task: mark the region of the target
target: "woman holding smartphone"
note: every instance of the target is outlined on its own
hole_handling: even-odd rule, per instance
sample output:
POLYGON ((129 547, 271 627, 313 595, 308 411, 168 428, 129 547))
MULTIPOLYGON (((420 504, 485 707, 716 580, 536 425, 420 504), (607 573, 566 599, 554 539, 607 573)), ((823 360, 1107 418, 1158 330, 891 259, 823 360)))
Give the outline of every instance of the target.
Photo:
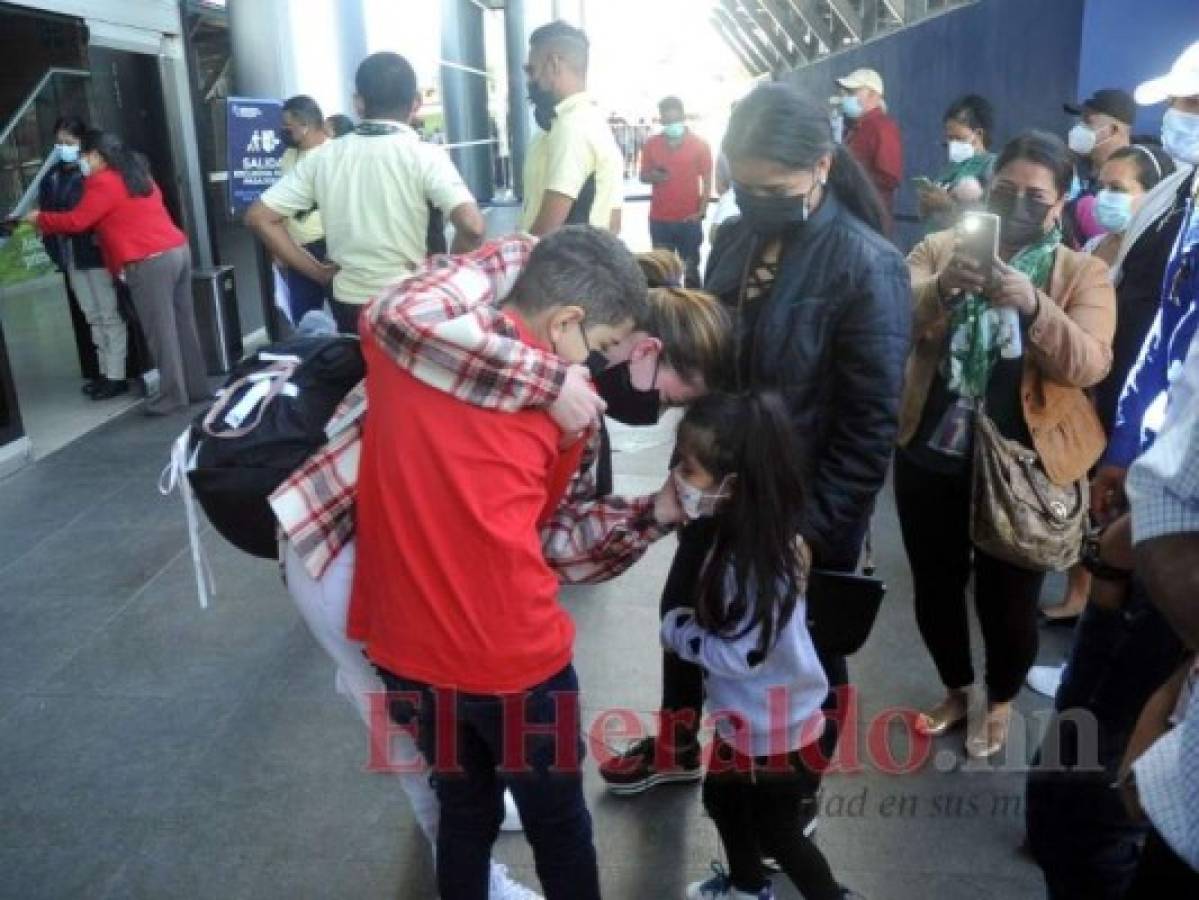
POLYGON ((997 258, 983 266, 977 243, 952 230, 932 234, 913 250, 908 260, 913 285, 914 347, 908 362, 895 467, 895 491, 902 533, 913 576, 917 623, 947 691, 946 697, 918 718, 918 729, 937 736, 965 722, 974 681, 964 589, 973 571, 976 607, 986 652, 986 712, 973 721, 965 746, 971 757, 988 757, 1003 749, 1013 701, 1037 652, 1037 605, 1045 574, 1018 567, 972 547, 970 534, 973 419, 981 403, 1003 437, 1032 449, 1053 482, 1067 485, 1083 476, 1104 449, 1104 434, 1085 390, 1101 381, 1110 366, 1116 302, 1105 264, 1062 246, 1060 221, 1073 173, 1069 150, 1057 136, 1031 131, 1010 142, 999 156, 987 208, 1000 218, 997 258), (1013 320, 1015 331, 995 326, 1013 320))

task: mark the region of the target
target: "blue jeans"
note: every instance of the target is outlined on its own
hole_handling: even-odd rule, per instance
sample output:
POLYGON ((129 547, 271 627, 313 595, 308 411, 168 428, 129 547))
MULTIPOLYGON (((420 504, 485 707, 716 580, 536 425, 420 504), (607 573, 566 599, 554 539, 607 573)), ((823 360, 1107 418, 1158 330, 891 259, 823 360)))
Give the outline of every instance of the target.
POLYGON ((1027 782, 1026 815, 1029 845, 1044 874, 1050 900, 1113 900, 1123 897, 1136 871, 1147 824, 1130 819, 1116 789, 1111 787, 1136 720, 1149 697, 1180 665, 1185 651, 1176 636, 1135 581, 1123 610, 1112 611, 1089 604, 1080 619, 1055 706, 1055 716, 1030 769, 1027 782), (1088 714, 1086 723, 1076 727, 1061 722, 1072 711, 1088 714))
POLYGON ((674 250, 685 263, 685 285, 690 288, 698 288, 701 284, 699 272, 700 251, 703 241, 702 222, 673 222, 650 220, 651 244, 656 248, 665 248, 674 250))
POLYGON ((504 816, 503 792, 508 787, 520 812, 546 900, 599 900, 600 891, 591 820, 582 791, 580 718, 577 676, 571 664, 548 680, 513 696, 482 695, 442 690, 379 670, 391 697, 391 715, 401 725, 417 724, 417 743, 433 771, 432 779, 441 807, 437 841, 437 881, 441 900, 488 900, 490 854, 504 816))
MULTIPOLYGON (((285 272, 284 278, 288 288, 289 308, 293 324, 298 326, 303 315, 310 311, 322 308, 328 296, 328 289, 324 286, 293 269, 289 268, 285 272)), ((319 262, 324 262, 326 258, 326 248, 324 239, 303 246, 319 262)))

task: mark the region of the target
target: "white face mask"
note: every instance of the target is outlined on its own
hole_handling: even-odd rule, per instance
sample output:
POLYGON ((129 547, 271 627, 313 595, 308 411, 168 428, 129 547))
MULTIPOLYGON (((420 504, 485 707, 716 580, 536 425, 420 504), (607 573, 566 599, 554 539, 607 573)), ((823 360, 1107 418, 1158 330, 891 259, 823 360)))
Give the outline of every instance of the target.
POLYGON ((1172 108, 1167 110, 1163 118, 1162 129, 1162 141, 1164 150, 1176 161, 1193 165, 1199 165, 1199 114, 1188 113, 1172 108))
POLYGON ((80 149, 78 145, 66 144, 58 144, 55 148, 61 162, 68 164, 74 164, 79 160, 80 149))
POLYGON ((1070 129, 1068 136, 1068 146, 1071 151, 1081 156, 1087 156, 1093 151, 1097 144, 1097 137, 1095 131, 1086 124, 1080 123, 1070 129))
POLYGON ((710 492, 697 488, 685 480, 678 472, 674 470, 672 477, 681 508, 688 521, 713 516, 723 501, 727 500, 731 495, 727 488, 731 476, 724 479, 716 491, 710 492))
POLYGON ((967 141, 952 140, 947 143, 947 152, 948 158, 951 163, 958 164, 966 161, 972 158, 975 154, 974 145, 967 141))

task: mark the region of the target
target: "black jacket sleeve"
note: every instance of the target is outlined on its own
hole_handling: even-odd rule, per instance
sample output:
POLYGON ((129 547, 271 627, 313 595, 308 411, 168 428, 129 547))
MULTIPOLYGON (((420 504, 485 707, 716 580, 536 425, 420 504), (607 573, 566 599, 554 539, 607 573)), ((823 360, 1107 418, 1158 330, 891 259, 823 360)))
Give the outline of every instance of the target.
POLYGON ((853 569, 858 558, 863 528, 886 477, 898 428, 898 413, 911 332, 911 285, 907 267, 899 253, 890 248, 868 261, 856 279, 854 295, 846 304, 833 333, 830 423, 824 450, 816 466, 802 533, 812 546, 816 563, 824 568, 853 569))

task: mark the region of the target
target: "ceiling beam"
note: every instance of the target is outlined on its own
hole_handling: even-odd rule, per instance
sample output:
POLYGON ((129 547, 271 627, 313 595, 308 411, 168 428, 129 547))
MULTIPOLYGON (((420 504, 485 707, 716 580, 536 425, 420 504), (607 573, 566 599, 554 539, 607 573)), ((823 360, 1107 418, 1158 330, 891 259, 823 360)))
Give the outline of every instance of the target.
POLYGON ((786 65, 786 60, 765 44, 757 34, 756 23, 746 15, 737 0, 720 0, 722 6, 735 28, 754 49, 759 57, 767 61, 766 71, 772 72, 781 65, 786 65))
POLYGON ((780 59, 788 66, 794 66, 795 62, 792 50, 785 32, 780 29, 772 17, 762 7, 756 0, 739 0, 739 5, 759 27, 773 49, 777 52, 780 59))
POLYGON ((727 10, 721 7, 714 7, 712 13, 713 21, 719 24, 721 32, 729 42, 733 43, 740 48, 742 53, 752 64, 748 70, 754 75, 760 75, 771 71, 771 62, 769 58, 761 55, 746 38, 742 29, 727 10))
POLYGON ((832 31, 818 7, 816 0, 786 0, 795 12, 830 53, 841 47, 833 35, 832 31))
POLYGON ((884 15, 881 9, 881 0, 860 0, 862 27, 862 35, 861 40, 865 41, 875 36, 878 32, 879 19, 884 15))
POLYGON ((810 59, 807 39, 802 22, 791 7, 783 0, 762 0, 763 6, 779 27, 788 37, 793 45, 797 63, 806 63, 810 59))
POLYGON ((731 33, 719 15, 714 10, 710 18, 710 23, 737 58, 746 71, 751 75, 763 74, 759 62, 755 60, 746 46, 736 37, 731 33))
POLYGON ((860 41, 864 39, 864 30, 861 17, 848 0, 825 0, 835 16, 841 21, 845 28, 855 40, 860 41))

